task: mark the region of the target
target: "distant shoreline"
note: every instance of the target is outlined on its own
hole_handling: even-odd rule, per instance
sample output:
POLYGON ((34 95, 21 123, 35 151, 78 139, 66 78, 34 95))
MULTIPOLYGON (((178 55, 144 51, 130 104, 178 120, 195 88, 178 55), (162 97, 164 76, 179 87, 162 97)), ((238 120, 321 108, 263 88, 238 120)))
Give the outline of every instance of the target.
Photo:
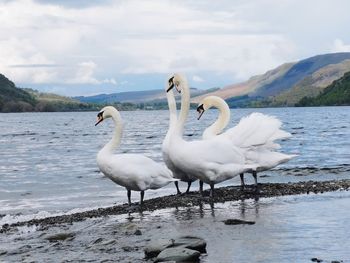
MULTIPOLYGON (((274 106, 264 107, 239 107, 241 108, 230 107, 230 109, 267 109, 272 108, 270 109, 281 108, 315 108, 328 107, 326 108, 333 107, 350 107, 350 105, 323 105, 321 106, 280 106, 272 107, 274 106)), ((96 108, 96 110, 89 109, 85 110, 84 109, 80 110, 75 110, 55 111, 24 111, 20 112, 16 111, 8 112, 0 112, 0 114, 4 114, 11 113, 11 114, 16 113, 55 113, 76 112, 95 112, 104 107, 106 105, 100 105, 102 106, 96 108)), ((163 110, 165 111, 169 109, 166 109, 161 108, 149 109, 141 109, 137 108, 135 109, 117 109, 120 111, 156 111, 163 110)), ((193 110, 197 107, 191 105, 191 109, 193 110)))

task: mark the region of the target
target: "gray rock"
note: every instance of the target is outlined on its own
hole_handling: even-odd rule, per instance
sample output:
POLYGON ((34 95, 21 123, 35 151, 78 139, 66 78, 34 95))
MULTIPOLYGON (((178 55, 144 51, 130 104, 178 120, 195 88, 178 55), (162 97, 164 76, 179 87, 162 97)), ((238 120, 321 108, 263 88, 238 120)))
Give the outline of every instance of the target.
POLYGON ((58 233, 56 234, 48 235, 44 238, 47 240, 51 242, 57 241, 61 241, 65 240, 69 238, 71 239, 75 237, 75 233, 58 233))
POLYGON ((174 244, 173 243, 172 247, 182 246, 186 248, 195 250, 200 252, 201 253, 206 253, 206 242, 204 239, 196 237, 189 236, 186 236, 182 237, 176 238, 174 244))
POLYGON ((134 233, 134 235, 142 235, 142 234, 141 230, 137 229, 134 233))
POLYGON ((167 248, 162 251, 157 257, 155 261, 156 262, 174 261, 177 262, 199 262, 200 252, 196 251, 197 250, 188 249, 184 247, 174 247, 172 248, 167 248))
POLYGON ((247 221, 239 219, 228 219, 223 221, 225 225, 232 225, 245 224, 252 225, 256 223, 253 221, 247 221))
POLYGON ((0 256, 3 255, 7 254, 7 251, 5 250, 0 250, 0 256))
POLYGON ((162 251, 167 248, 173 245, 175 241, 176 240, 170 239, 156 239, 158 240, 154 240, 149 243, 144 250, 146 258, 150 258, 155 257, 162 251))
POLYGON ((150 242, 146 248, 144 250, 146 258, 150 258, 155 257, 164 250, 168 248, 172 248, 177 247, 190 249, 195 250, 201 253, 206 253, 206 242, 204 239, 196 237, 186 236, 182 236, 184 237, 180 237, 173 239, 160 239, 150 242))

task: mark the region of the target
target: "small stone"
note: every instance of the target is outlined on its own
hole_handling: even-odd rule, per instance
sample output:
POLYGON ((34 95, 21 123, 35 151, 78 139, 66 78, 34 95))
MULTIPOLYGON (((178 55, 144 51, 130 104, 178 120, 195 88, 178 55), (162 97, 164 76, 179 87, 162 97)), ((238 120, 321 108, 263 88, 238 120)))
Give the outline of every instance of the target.
POLYGON ((253 221, 247 221, 239 219, 228 219, 223 221, 225 225, 234 225, 245 224, 252 225, 256 223, 253 221))
POLYGON ((103 241, 103 238, 99 238, 94 241, 91 243, 95 244, 99 243, 103 241))
POLYGON ((155 261, 156 262, 164 262, 168 261, 183 262, 195 262, 199 261, 200 253, 200 252, 182 247, 176 247, 172 248, 168 248, 162 251, 157 257, 155 261))
POLYGON ((45 239, 51 242, 58 241, 63 241, 69 238, 71 240, 75 237, 75 233, 57 233, 59 234, 54 234, 46 236, 45 239))
POLYGON ((137 229, 134 233, 134 235, 142 235, 142 234, 141 230, 137 229))
POLYGON ((7 254, 7 251, 5 250, 0 250, 0 256, 3 255, 7 254))
POLYGON ((129 246, 125 246, 121 248, 126 252, 130 252, 134 250, 134 248, 129 246))

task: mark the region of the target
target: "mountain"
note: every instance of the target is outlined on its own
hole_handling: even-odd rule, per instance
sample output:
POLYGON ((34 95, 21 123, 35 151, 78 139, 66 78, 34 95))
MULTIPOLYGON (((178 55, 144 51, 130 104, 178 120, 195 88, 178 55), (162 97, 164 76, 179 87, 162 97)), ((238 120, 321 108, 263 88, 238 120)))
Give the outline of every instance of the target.
POLYGON ((336 106, 345 105, 350 105, 350 72, 346 72, 343 77, 335 81, 330 85, 323 90, 320 94, 313 98, 309 97, 305 97, 301 99, 297 106, 323 106, 338 105, 336 106))
MULTIPOLYGON (((104 104, 120 102, 123 103, 129 102, 130 103, 135 103, 158 102, 166 102, 166 92, 162 89, 158 89, 154 90, 125 92, 106 94, 102 94, 91 96, 82 96, 74 97, 72 98, 81 102, 95 103, 104 104)), ((197 96, 213 91, 218 89, 203 90, 199 90, 191 87, 191 94, 197 96)), ((176 97, 180 97, 179 95, 176 97)))
POLYGON ((305 96, 310 97, 316 96, 325 88, 335 80, 343 76, 345 72, 350 71, 350 52, 345 52, 341 53, 336 53, 319 55, 296 62, 288 63, 282 65, 261 75, 255 76, 244 82, 237 84, 227 86, 214 92, 209 93, 202 96, 193 97, 193 102, 197 102, 205 96, 210 95, 214 95, 219 96, 227 100, 231 107, 238 106, 242 107, 247 106, 292 106, 305 96))

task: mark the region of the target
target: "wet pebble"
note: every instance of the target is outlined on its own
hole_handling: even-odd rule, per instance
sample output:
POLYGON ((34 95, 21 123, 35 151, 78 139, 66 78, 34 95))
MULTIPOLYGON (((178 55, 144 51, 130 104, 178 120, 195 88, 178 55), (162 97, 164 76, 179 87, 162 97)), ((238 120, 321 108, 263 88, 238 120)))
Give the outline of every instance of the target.
POLYGON ((227 219, 223 221, 225 225, 234 225, 245 224, 252 225, 256 223, 253 221, 247 221, 239 219, 227 219))
POLYGON ((134 235, 142 235, 142 234, 141 230, 137 229, 134 233, 134 235))
POLYGON ((49 241, 52 242, 59 241, 63 241, 68 239, 71 240, 75 237, 75 233, 69 232, 65 233, 59 233, 48 235, 45 237, 44 238, 49 241))

